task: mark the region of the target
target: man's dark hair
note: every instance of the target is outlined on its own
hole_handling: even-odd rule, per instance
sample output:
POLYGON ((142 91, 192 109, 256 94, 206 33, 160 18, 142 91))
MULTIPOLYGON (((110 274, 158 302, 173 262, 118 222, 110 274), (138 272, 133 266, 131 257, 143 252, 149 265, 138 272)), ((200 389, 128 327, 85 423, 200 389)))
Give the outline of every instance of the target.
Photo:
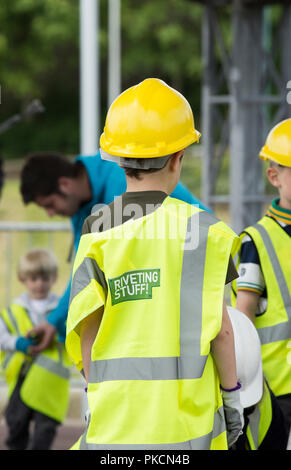
POLYGON ((21 172, 21 184, 20 189, 24 203, 34 202, 37 196, 47 196, 53 194, 60 194, 58 182, 59 178, 64 176, 74 178, 79 174, 81 164, 75 164, 59 154, 51 153, 46 153, 44 154, 32 154, 26 161, 21 172))

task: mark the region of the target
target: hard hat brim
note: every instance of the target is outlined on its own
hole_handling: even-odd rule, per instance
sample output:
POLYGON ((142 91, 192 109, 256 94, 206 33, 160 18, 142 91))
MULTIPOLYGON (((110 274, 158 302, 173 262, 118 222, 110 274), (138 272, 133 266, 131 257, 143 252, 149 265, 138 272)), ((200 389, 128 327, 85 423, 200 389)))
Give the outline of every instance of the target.
POLYGON ((186 148, 192 144, 199 141, 201 134, 198 130, 194 129, 192 133, 185 136, 177 142, 172 145, 164 145, 161 143, 157 143, 156 147, 148 148, 141 145, 137 145, 133 143, 128 143, 123 148, 122 146, 118 147, 114 146, 106 139, 105 132, 101 135, 100 140, 100 147, 106 154, 118 157, 133 158, 139 158, 143 159, 148 158, 156 158, 171 155, 186 148))
POLYGON ((266 161, 273 161, 278 164, 283 165, 281 166, 291 167, 291 164, 290 157, 284 155, 278 154, 270 150, 268 146, 266 145, 262 147, 262 148, 259 155, 260 158, 266 161))
POLYGON ((131 168, 139 170, 158 169, 163 169, 166 164, 168 160, 172 155, 168 155, 163 157, 153 158, 142 159, 142 158, 137 159, 131 158, 121 157, 108 154, 100 148, 100 154, 102 159, 104 160, 113 162, 124 168, 131 168))

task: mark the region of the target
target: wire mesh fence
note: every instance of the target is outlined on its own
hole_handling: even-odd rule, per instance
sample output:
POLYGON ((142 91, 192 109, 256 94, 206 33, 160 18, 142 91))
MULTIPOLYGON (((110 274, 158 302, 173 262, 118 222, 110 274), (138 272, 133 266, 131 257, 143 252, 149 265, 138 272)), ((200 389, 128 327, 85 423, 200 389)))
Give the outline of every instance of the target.
POLYGON ((13 297, 19 294, 23 288, 17 276, 17 267, 20 256, 30 249, 37 247, 47 248, 54 252, 58 259, 59 263, 59 274, 54 289, 60 294, 65 287, 69 277, 71 268, 71 264, 68 259, 72 240, 71 229, 70 224, 61 222, 59 223, 35 222, 0 222, 0 307, 9 305, 13 297))
MULTIPOLYGON (((72 243, 72 238, 71 227, 69 223, 58 222, 54 223, 44 222, 0 222, 0 308, 4 308, 10 304, 12 300, 24 290, 22 285, 17 276, 17 267, 19 259, 25 252, 33 248, 45 248, 54 252, 57 257, 59 265, 59 271, 57 280, 53 290, 58 294, 61 295, 69 280, 72 264, 70 260, 70 255, 72 243)), ((85 402, 81 396, 81 403, 76 406, 76 398, 74 399, 75 394, 79 395, 78 390, 82 396, 83 381, 81 375, 72 365, 70 382, 71 386, 71 403, 69 413, 75 419, 81 419, 84 413, 85 402)), ((0 372, 0 418, 6 402, 6 387, 3 373, 3 369, 0 372)))

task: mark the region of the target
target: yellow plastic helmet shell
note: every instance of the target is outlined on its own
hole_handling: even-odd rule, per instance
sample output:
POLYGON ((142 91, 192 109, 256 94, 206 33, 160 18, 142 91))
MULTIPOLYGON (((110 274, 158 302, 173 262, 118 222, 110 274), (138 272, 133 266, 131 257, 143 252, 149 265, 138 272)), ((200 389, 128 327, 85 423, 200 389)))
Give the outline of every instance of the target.
POLYGON ((103 134, 100 139, 100 148, 109 155, 131 158, 149 158, 160 157, 172 154, 185 148, 198 140, 201 134, 195 129, 193 114, 188 101, 178 92, 159 79, 149 78, 125 91, 115 99, 108 111, 103 134))
POLYGON ((271 160, 275 162, 284 166, 291 167, 291 118, 279 122, 268 134, 264 147, 263 146, 259 155, 262 159, 267 160, 271 160))

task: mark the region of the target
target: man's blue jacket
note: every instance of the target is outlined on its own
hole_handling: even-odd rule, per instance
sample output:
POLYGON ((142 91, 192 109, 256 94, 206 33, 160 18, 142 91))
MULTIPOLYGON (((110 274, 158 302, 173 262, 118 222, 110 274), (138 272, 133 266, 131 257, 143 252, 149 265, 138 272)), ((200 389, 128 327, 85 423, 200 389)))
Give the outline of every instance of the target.
MULTIPOLYGON (((93 156, 78 156, 75 161, 81 162, 86 169, 90 182, 92 193, 92 198, 90 202, 80 207, 71 220, 74 238, 74 250, 76 254, 80 239, 83 225, 85 220, 91 213, 93 207, 98 204, 110 204, 116 196, 123 194, 126 190, 126 180, 124 171, 115 163, 107 161, 101 159, 100 153, 93 156)), ((65 338, 66 322, 69 303, 71 285, 70 281, 56 308, 47 316, 47 321, 56 327, 59 333, 59 337, 63 342, 65 338)), ((180 181, 171 196, 175 198, 191 204, 199 205, 200 209, 209 210, 197 198, 196 199, 180 181)))

